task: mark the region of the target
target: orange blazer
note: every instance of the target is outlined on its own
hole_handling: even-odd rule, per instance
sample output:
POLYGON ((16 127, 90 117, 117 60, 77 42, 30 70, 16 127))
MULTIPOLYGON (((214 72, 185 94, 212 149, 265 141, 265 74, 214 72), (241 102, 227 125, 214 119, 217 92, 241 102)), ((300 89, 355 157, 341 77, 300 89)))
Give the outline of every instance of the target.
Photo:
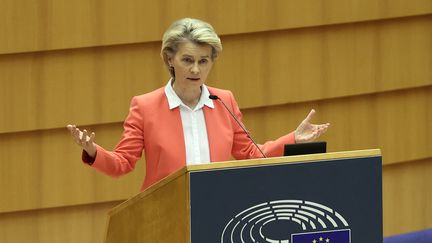
MULTIPOLYGON (((146 176, 140 190, 144 189, 186 165, 186 155, 182 124, 179 107, 169 110, 168 101, 163 87, 152 92, 133 97, 128 115, 124 123, 124 131, 120 141, 112 152, 98 146, 96 157, 92 166, 103 173, 116 177, 127 173, 134 169, 137 160, 145 153, 146 165, 146 176)), ((214 100, 214 108, 203 107, 207 130, 211 162, 224 161, 229 160, 233 156, 237 159, 249 159, 262 157, 259 151, 223 106, 219 100, 214 100)), ((294 133, 293 132, 276 140, 267 142, 260 147, 268 157, 283 156, 283 144, 295 143, 294 133)), ((232 93, 229 91, 208 87, 210 94, 219 96, 237 117, 241 121, 242 115, 232 93)), ((83 152, 83 161, 88 160, 83 152)))

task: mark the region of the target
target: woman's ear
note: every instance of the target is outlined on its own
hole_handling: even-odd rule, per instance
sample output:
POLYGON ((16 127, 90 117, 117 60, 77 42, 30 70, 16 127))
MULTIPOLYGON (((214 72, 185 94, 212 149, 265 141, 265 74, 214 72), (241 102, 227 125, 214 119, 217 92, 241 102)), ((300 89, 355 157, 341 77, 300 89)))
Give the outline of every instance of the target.
POLYGON ((173 58, 168 55, 167 56, 167 62, 170 67, 174 66, 173 65, 173 58))

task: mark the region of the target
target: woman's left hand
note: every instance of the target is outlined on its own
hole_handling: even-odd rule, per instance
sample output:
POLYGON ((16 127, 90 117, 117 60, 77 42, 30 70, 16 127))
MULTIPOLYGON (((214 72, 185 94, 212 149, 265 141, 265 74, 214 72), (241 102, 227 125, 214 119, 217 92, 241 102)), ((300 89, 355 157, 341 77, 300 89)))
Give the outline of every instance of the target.
POLYGON ((301 143, 310 142, 316 139, 323 134, 327 130, 330 125, 330 123, 322 124, 311 124, 310 122, 312 118, 315 113, 315 109, 312 109, 305 119, 302 121, 295 131, 295 139, 296 143, 301 143))

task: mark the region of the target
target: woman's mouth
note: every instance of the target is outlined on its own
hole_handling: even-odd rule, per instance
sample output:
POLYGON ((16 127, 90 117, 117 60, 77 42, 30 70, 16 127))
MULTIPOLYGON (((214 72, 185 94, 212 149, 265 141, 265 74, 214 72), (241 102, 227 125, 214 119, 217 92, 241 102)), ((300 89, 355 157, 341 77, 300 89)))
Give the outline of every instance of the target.
POLYGON ((192 81, 199 81, 201 79, 199 78, 186 78, 192 81))

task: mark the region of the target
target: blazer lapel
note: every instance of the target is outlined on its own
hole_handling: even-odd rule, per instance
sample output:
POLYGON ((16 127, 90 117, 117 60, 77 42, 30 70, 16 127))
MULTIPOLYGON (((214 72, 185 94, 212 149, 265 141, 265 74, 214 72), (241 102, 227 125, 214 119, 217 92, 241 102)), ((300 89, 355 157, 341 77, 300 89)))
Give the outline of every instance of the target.
POLYGON ((216 161, 218 161, 217 154, 219 154, 218 147, 218 141, 217 137, 218 133, 217 128, 217 122, 216 112, 210 108, 204 105, 203 110, 204 114, 206 123, 207 133, 209 145, 210 155, 210 160, 211 162, 216 161))
POLYGON ((215 106, 213 109, 208 107, 207 106, 203 107, 207 130, 208 142, 209 140, 210 158, 211 162, 220 161, 225 161, 230 159, 232 142, 232 131, 230 128, 229 120, 225 120, 226 116, 224 108, 217 102, 215 102, 215 106))
POLYGON ((181 160, 183 165, 186 165, 186 152, 182 122, 180 113, 180 109, 178 107, 170 111, 170 121, 176 121, 170 123, 172 127, 172 136, 166 137, 170 140, 168 143, 172 144, 173 140, 178 142, 174 145, 176 146, 171 146, 171 149, 175 150, 175 154, 177 154, 180 162, 181 160))

